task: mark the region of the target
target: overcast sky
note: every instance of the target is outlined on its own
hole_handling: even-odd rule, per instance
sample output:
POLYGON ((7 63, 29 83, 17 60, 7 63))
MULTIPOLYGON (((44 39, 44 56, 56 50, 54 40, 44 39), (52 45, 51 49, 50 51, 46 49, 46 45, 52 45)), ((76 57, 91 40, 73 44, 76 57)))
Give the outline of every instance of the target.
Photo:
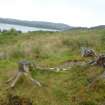
POLYGON ((68 24, 72 26, 89 26, 87 27, 98 25, 105 25, 105 0, 0 0, 0 17, 8 18, 12 18, 26 20, 47 21, 60 23, 64 23, 68 24))

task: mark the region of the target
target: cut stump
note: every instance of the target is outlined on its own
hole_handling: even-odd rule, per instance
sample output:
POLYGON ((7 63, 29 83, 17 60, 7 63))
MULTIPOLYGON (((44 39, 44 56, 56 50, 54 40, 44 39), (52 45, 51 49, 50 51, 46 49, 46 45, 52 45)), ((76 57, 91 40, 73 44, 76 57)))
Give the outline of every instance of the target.
POLYGON ((30 80, 33 82, 31 83, 38 84, 36 85, 41 86, 41 83, 38 81, 32 78, 30 71, 32 66, 32 64, 30 62, 26 61, 20 61, 18 64, 18 70, 16 74, 7 81, 7 83, 8 83, 12 82, 10 86, 11 88, 15 87, 15 86, 17 82, 20 78, 20 77, 24 75, 25 76, 30 80))

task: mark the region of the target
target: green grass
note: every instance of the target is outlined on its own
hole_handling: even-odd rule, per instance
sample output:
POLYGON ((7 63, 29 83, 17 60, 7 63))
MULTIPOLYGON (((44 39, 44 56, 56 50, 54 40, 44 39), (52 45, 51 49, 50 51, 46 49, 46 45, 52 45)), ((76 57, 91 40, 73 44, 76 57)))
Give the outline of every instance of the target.
POLYGON ((9 85, 5 84, 5 81, 16 72, 17 68, 17 62, 23 59, 29 60, 43 67, 54 67, 61 64, 61 63, 74 60, 82 61, 86 61, 93 58, 82 58, 80 55, 80 48, 83 47, 87 47, 95 49, 98 54, 103 53, 105 52, 105 43, 104 45, 105 37, 105 30, 103 29, 99 29, 95 30, 95 29, 86 30, 76 29, 78 30, 73 30, 65 32, 38 32, 22 33, 18 33, 14 30, 4 33, 0 33, 0 52, 6 53, 4 59, 0 59, 0 98, 1 102, 6 99, 8 93, 25 97, 32 99, 33 105, 100 105, 104 104, 105 94, 105 80, 99 80, 96 84, 96 86, 90 89, 86 89, 88 85, 94 77, 99 74, 103 71, 103 68, 94 66, 91 67, 87 66, 85 67, 81 66, 77 66, 73 67, 70 71, 59 72, 57 73, 49 71, 41 70, 34 70, 32 73, 33 78, 34 78, 40 81, 43 85, 43 87, 34 86, 27 78, 21 78, 16 85, 17 86, 13 89, 8 91, 6 89, 9 85))

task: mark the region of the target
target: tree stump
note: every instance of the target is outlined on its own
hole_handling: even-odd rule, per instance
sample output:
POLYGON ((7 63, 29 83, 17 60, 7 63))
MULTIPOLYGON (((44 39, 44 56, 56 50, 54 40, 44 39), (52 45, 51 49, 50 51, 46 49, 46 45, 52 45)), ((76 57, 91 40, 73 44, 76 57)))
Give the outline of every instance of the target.
POLYGON ((99 55, 96 59, 90 62, 89 63, 89 64, 94 65, 94 64, 105 68, 105 55, 99 55))
POLYGON ((96 64, 100 66, 105 67, 105 55, 101 55, 99 56, 98 56, 96 60, 96 64))
MULTIPOLYGON (((100 55, 95 59, 97 60, 92 60, 94 61, 90 62, 90 64, 94 65, 94 64, 102 67, 105 68, 105 55, 100 55)), ((94 78, 92 82, 88 85, 88 88, 92 87, 98 80, 105 78, 105 71, 103 71, 103 72, 94 78)))
POLYGON ((26 61, 20 61, 18 64, 18 70, 16 74, 7 81, 7 83, 8 83, 12 82, 10 86, 11 88, 15 87, 16 82, 20 79, 20 77, 24 75, 30 79, 33 83, 39 85, 37 86, 41 86, 40 82, 32 78, 30 71, 31 71, 32 65, 30 62, 26 61))
POLYGON ((94 50, 89 48, 81 48, 81 53, 82 57, 91 57, 96 56, 96 54, 94 50))

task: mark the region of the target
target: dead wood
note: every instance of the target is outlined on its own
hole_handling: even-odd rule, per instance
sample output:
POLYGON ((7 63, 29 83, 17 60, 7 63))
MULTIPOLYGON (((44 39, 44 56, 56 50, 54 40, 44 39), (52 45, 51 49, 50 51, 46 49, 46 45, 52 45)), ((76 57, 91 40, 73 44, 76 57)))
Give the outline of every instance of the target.
POLYGON ((96 56, 96 52, 92 49, 88 48, 81 48, 81 56, 84 57, 92 57, 96 56))
POLYGON ((37 84, 39 86, 41 86, 40 82, 32 78, 30 71, 32 67, 32 64, 30 62, 26 61, 20 61, 18 64, 18 70, 16 74, 7 81, 7 83, 8 83, 12 82, 10 86, 11 88, 15 87, 15 86, 17 82, 20 78, 21 76, 25 75, 28 79, 32 81, 32 83, 37 84))

